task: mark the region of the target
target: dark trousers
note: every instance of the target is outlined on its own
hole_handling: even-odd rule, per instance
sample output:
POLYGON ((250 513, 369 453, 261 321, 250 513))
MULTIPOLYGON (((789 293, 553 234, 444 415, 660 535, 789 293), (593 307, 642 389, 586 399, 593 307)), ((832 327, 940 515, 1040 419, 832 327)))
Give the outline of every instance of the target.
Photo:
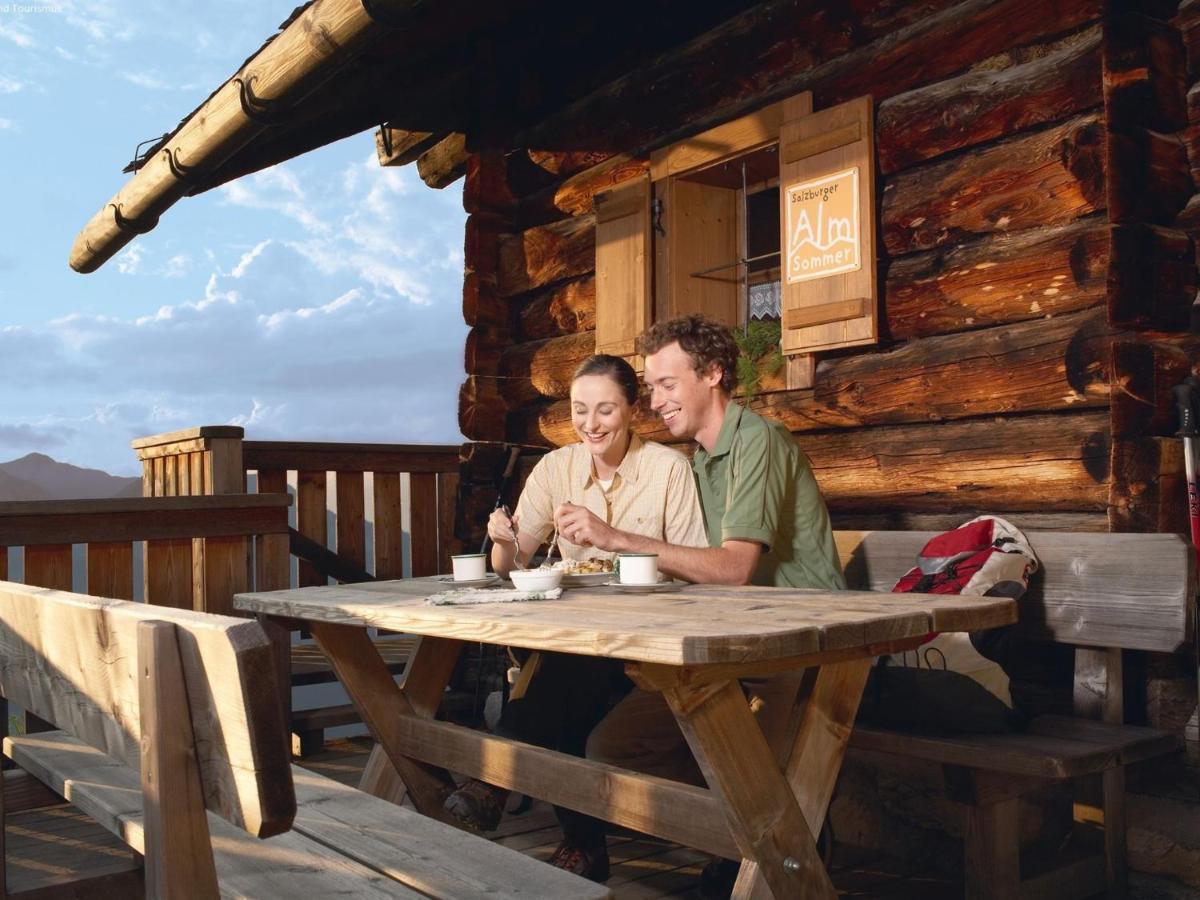
MULTIPOLYGON (((543 654, 540 666, 523 697, 509 702, 504 708, 496 729, 497 735, 584 758, 588 735, 616 701, 633 687, 624 674, 621 662, 609 659, 548 652, 543 654)), ((565 840, 579 846, 594 847, 604 844, 605 822, 572 810, 554 806, 565 840)))

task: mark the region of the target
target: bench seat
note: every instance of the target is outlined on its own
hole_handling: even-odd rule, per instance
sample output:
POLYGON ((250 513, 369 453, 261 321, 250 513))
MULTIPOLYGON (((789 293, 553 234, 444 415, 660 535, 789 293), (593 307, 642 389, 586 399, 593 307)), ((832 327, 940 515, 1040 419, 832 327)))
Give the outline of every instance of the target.
POLYGON ((852 732, 850 746, 858 750, 893 754, 972 769, 1005 774, 1059 780, 1089 775, 1163 755, 1179 748, 1180 740, 1177 735, 1139 726, 1117 725, 1065 716, 1043 715, 1033 719, 1023 734, 980 734, 937 736, 905 733, 858 726, 852 732))
MULTIPOLYGON (((310 771, 293 766, 297 811, 292 831, 259 841, 211 813, 208 817, 221 893, 227 897, 345 896, 351 884, 354 897, 523 898, 610 898, 609 889, 553 868, 541 862, 374 797, 310 771)), ((61 731, 5 738, 5 754, 139 852, 144 852, 142 792, 137 772, 61 731)))

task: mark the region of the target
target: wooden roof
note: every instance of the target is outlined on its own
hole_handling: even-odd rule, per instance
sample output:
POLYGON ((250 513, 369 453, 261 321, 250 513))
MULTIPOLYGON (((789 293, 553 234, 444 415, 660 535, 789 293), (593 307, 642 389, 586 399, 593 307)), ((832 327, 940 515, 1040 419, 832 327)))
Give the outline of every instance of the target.
POLYGON ((486 4, 455 0, 316 0, 297 8, 274 35, 177 127, 126 168, 134 176, 80 233, 70 258, 73 269, 92 272, 137 235, 155 227, 159 216, 176 201, 385 122, 395 129, 427 134, 422 150, 453 134, 465 135, 466 150, 514 148, 518 137, 628 72, 653 64, 655 57, 703 33, 754 4, 748 0, 697 2, 690 0, 612 0, 605 4, 547 4, 524 0, 486 4))

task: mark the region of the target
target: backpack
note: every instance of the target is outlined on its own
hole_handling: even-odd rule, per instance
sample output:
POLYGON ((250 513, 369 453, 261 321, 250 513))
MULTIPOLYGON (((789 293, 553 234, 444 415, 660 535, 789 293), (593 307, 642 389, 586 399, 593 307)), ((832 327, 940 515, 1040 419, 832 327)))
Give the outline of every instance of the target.
MULTIPOLYGON (((1013 711, 1008 677, 999 662, 1012 630, 1010 626, 970 633, 931 634, 918 649, 881 658, 871 674, 859 718, 866 723, 920 733, 1000 733, 1022 729, 1023 717, 1013 711)), ((992 516, 981 516, 929 540, 918 555, 918 563, 893 586, 895 592, 1021 597, 1039 564, 1025 536, 1005 519, 992 516)))

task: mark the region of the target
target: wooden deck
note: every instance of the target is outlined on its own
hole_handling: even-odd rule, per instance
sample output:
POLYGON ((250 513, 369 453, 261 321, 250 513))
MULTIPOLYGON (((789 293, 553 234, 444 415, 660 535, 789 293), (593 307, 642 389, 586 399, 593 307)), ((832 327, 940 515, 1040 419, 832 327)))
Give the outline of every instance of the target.
MULTIPOLYGON (((42 889, 46 898, 84 898, 100 900, 142 896, 128 875, 138 866, 128 848, 71 807, 57 807, 9 816, 7 823, 9 886, 12 891, 42 889), (67 893, 53 887, 84 876, 94 879, 84 887, 67 893)), ((609 836, 612 875, 608 883, 618 900, 648 900, 652 898, 701 899, 697 878, 707 858, 704 854, 661 840, 621 830, 609 836)), ((925 900, 949 900, 962 897, 962 886, 951 881, 901 873, 839 850, 831 874, 841 896, 925 900)), ((550 805, 538 802, 524 813, 507 815, 494 840, 538 859, 548 859, 559 841, 559 831, 550 805)), ((368 739, 345 739, 330 742, 325 752, 303 761, 303 765, 344 783, 356 784, 370 748, 368 739)))

